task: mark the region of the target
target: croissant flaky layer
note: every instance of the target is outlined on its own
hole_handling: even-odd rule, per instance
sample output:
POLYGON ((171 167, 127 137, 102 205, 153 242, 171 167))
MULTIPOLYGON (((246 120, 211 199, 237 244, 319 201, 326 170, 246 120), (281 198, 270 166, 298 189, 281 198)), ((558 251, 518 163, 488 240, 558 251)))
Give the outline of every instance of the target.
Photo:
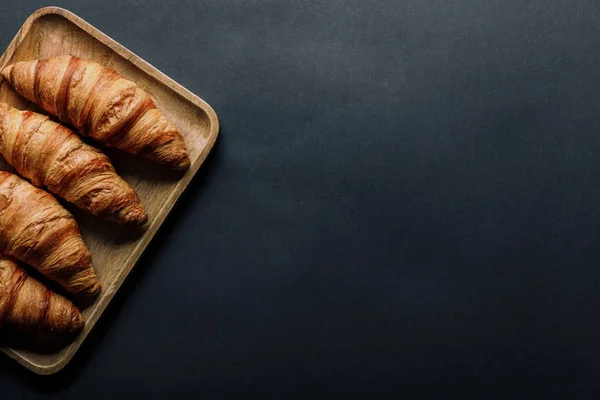
POLYGON ((0 256, 0 327, 18 331, 35 332, 77 332, 81 330, 84 324, 82 317, 79 311, 70 301, 47 288, 41 283, 27 274, 25 270, 19 266, 15 260, 6 256, 0 256))
POLYGON ((22 111, 0 102, 0 152, 9 163, 23 176, 31 181, 35 186, 44 187, 58 196, 96 215, 121 223, 143 224, 148 219, 137 193, 122 179, 118 176, 107 156, 95 148, 86 144, 68 128, 51 120, 46 116, 29 111, 22 111))
POLYGON ((101 289, 100 284, 92 267, 90 254, 82 239, 78 225, 71 214, 59 204, 53 196, 11 173, 0 171, 0 252, 18 259, 32 266, 48 277, 61 285, 71 293, 89 296, 97 294, 101 289))
POLYGON ((106 145, 115 147, 133 154, 137 154, 179 170, 189 169, 190 162, 183 139, 177 129, 157 108, 154 102, 146 92, 114 71, 93 62, 83 60, 75 56, 65 55, 61 56, 11 64, 2 71, 2 75, 13 85, 18 93, 29 100, 34 102, 47 112, 57 116, 60 120, 73 126, 84 135, 88 135, 106 145))

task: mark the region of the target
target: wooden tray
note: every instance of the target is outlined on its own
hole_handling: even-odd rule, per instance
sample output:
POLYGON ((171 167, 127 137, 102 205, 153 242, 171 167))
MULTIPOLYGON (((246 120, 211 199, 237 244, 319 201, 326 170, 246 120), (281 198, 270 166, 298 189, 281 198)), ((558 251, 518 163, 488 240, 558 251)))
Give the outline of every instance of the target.
MULTIPOLYGON (((120 227, 109 222, 102 221, 72 207, 68 207, 78 220, 84 239, 90 250, 103 291, 97 300, 83 312, 86 323, 84 330, 71 345, 56 353, 47 355, 6 348, 1 350, 29 369, 39 374, 52 374, 62 369, 73 357, 165 219, 179 197, 198 170, 214 144, 218 131, 218 121, 215 113, 209 105, 121 45, 75 15, 63 9, 55 7, 46 7, 36 11, 27 19, 0 59, 1 68, 13 62, 67 54, 71 54, 100 63, 115 70, 150 93, 163 113, 178 127, 185 140, 191 161, 191 167, 183 176, 139 158, 111 149, 106 150, 120 175, 136 190, 150 216, 146 228, 141 231, 120 227)), ((7 82, 0 80, 0 100, 21 108, 31 107, 28 103, 16 94, 7 82)), ((0 169, 8 169, 3 159, 0 169)))

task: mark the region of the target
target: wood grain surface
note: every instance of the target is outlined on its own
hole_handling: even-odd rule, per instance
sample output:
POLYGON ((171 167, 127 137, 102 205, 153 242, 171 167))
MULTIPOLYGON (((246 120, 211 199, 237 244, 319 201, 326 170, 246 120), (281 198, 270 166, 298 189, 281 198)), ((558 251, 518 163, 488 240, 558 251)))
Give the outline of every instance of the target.
MULTIPOLYGON (((191 161, 191 167, 184 175, 115 149, 105 149, 119 173, 138 193, 149 216, 148 224, 141 229, 123 227, 96 218, 72 207, 68 207, 78 220, 84 239, 90 250, 103 290, 97 300, 82 313, 86 321, 86 327, 73 343, 56 353, 42 354, 2 347, 4 352, 32 371, 41 374, 52 374, 63 368, 71 359, 94 326, 111 300, 194 175, 198 170, 214 144, 218 133, 218 122, 216 114, 208 104, 172 80, 130 51, 72 13, 58 7, 46 7, 36 11, 25 22, 0 59, 1 68, 14 62, 66 54, 70 54, 94 61, 113 69, 151 94, 160 109, 177 127, 185 139, 191 161)), ((6 81, 0 81, 0 100, 19 108, 37 110, 34 106, 19 96, 6 81)), ((0 160, 0 169, 12 170, 4 160, 0 160)))

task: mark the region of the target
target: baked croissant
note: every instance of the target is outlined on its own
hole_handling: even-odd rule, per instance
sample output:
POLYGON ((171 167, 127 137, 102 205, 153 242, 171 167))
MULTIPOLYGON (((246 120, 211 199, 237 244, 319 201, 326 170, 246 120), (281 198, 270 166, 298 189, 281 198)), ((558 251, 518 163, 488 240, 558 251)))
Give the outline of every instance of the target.
POLYGON ((42 283, 30 276, 12 258, 5 256, 0 256, 0 327, 18 331, 33 332, 52 332, 67 333, 80 331, 84 324, 82 317, 79 311, 69 300, 45 287, 42 283))
POLYGON ((0 252, 18 259, 32 266, 48 277, 61 285, 68 291, 74 294, 90 296, 97 294, 101 288, 91 264, 90 254, 84 243, 78 226, 72 215, 58 203, 53 196, 11 173, 0 171, 0 252))
POLYGON ((107 156, 95 148, 84 143, 81 138, 64 126, 52 121, 46 116, 29 111, 22 111, 0 102, 0 152, 19 174, 30 180, 35 186, 47 188, 51 192, 83 209, 116 222, 142 224, 146 222, 147 216, 136 193, 125 181, 118 176, 107 156))
POLYGON ((2 70, 2 75, 12 84, 20 95, 37 104, 47 112, 56 116, 62 121, 73 126, 83 135, 89 136, 108 146, 112 146, 133 154, 144 156, 154 161, 178 170, 186 170, 190 164, 184 141, 177 129, 157 108, 151 97, 143 90, 114 71, 93 62, 83 60, 74 56, 61 56, 11 64, 2 70))

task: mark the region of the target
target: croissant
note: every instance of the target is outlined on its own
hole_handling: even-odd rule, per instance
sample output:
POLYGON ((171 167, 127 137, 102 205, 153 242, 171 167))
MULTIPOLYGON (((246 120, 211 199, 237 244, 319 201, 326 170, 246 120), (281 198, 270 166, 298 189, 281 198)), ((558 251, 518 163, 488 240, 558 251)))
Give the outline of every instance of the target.
POLYGON ((2 70, 2 74, 15 88, 20 95, 37 104, 47 112, 56 116, 63 122, 74 126, 82 135, 91 137, 108 146, 112 146, 133 154, 144 156, 154 161, 178 170, 186 170, 190 164, 184 141, 177 129, 157 108, 151 97, 143 90, 114 71, 93 62, 83 60, 74 56, 61 56, 11 64, 2 70))
POLYGON ((82 317, 79 311, 69 300, 45 287, 42 283, 33 278, 11 258, 6 256, 0 256, 0 327, 18 331, 33 332, 60 332, 67 333, 80 331, 84 324, 82 317))
POLYGON ((100 292, 100 284, 92 267, 90 254, 84 243, 78 226, 72 215, 58 203, 54 197, 43 190, 37 188, 15 175, 4 171, 0 171, 0 252, 20 260, 32 266, 48 277, 61 285, 70 293, 91 296, 100 292))
POLYGON ((22 111, 0 102, 0 152, 19 174, 30 180, 35 186, 47 188, 51 192, 83 209, 116 222, 142 224, 146 222, 147 216, 135 191, 122 179, 117 174, 107 156, 95 148, 86 144, 75 134, 64 126, 52 121, 46 116, 29 111, 22 111))

